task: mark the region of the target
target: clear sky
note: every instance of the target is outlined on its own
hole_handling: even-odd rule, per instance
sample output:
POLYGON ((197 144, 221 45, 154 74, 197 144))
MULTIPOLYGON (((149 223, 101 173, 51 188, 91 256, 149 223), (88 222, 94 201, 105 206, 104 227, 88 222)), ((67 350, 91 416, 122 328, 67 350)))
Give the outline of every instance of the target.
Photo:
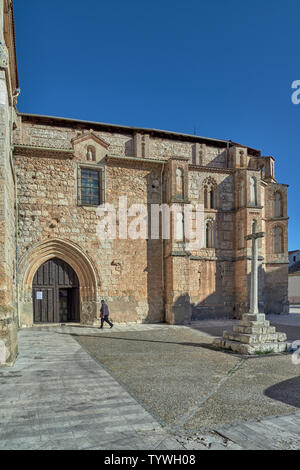
POLYGON ((157 128, 193 134, 195 128, 198 135, 231 140, 262 150, 262 155, 272 155, 276 160, 276 178, 281 183, 289 184, 290 250, 300 249, 300 177, 299 139, 300 105, 291 104, 292 82, 300 79, 299 40, 300 18, 300 0, 205 0, 150 0, 14 0, 18 63, 21 92, 18 105, 19 111, 134 126, 157 128))

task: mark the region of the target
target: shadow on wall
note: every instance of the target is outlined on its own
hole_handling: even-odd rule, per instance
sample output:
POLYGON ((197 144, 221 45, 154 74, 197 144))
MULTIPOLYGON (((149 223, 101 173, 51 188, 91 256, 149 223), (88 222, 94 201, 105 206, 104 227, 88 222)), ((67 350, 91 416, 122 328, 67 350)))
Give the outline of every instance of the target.
MULTIPOLYGON (((249 312, 250 304, 251 275, 247 274, 248 288, 248 302, 245 302, 242 307, 236 304, 231 292, 224 291, 223 277, 225 272, 224 267, 218 268, 223 262, 219 261, 215 273, 216 278, 215 280, 216 290, 199 302, 192 302, 188 293, 180 295, 174 304, 174 312, 176 311, 177 318, 180 323, 180 316, 184 322, 190 319, 193 321, 209 319, 240 319, 244 313, 249 312), (188 316, 188 310, 191 310, 188 316)), ((287 296, 287 289, 284 281, 286 273, 286 267, 277 268, 270 273, 266 272, 261 265, 259 272, 259 312, 267 314, 285 314, 289 313, 289 304, 287 296)))
POLYGON ((163 199, 161 184, 161 169, 159 165, 149 166, 149 171, 146 177, 147 191, 148 230, 149 238, 147 241, 147 265, 146 269, 147 275, 147 294, 148 312, 144 322, 148 323, 155 322, 164 322, 165 320, 164 304, 163 269, 163 242, 161 239, 155 240, 151 240, 151 204, 161 204, 163 199))
POLYGON ((265 313, 270 314, 289 314, 288 286, 288 264, 283 265, 279 265, 279 267, 272 267, 269 269, 267 268, 264 272, 264 284, 262 292, 264 301, 264 305, 261 306, 265 308, 265 313))
MULTIPOLYGON (((221 238, 217 242, 217 248, 213 255, 214 261, 196 261, 190 259, 190 263, 196 263, 198 267, 199 287, 197 294, 190 298, 190 293, 183 293, 174 304, 174 312, 176 312, 176 324, 190 319, 195 320, 219 318, 241 318, 242 314, 249 312, 249 304, 248 300, 250 294, 251 276, 246 274, 246 262, 245 266, 245 282, 248 286, 248 295, 237 296, 235 285, 235 263, 224 259, 234 258, 236 252, 232 239, 235 235, 232 231, 232 225, 227 229, 223 219, 224 215, 222 211, 216 213, 216 225, 221 228, 216 233, 221 238), (231 237, 225 237, 226 230, 231 237), (211 286, 207 289, 208 280, 211 286), (240 304, 236 302, 238 296, 240 304)), ((165 300, 163 273, 163 243, 161 239, 155 240, 147 239, 147 265, 145 269, 147 273, 147 313, 143 318, 143 322, 163 322, 165 318, 165 300)), ((288 313, 287 282, 287 265, 274 266, 264 269, 261 265, 259 271, 259 310, 264 313, 288 313)), ((165 199, 165 186, 161 187, 161 166, 145 163, 143 170, 147 169, 146 175, 148 214, 148 227, 150 236, 151 220, 151 204, 162 204, 165 199)), ((231 182, 226 180, 222 182, 221 194, 223 194, 222 205, 223 209, 231 208, 234 203, 230 198, 232 194, 231 182)))
POLYGON ((226 302, 220 303, 220 294, 216 292, 206 297, 202 302, 195 303, 190 301, 190 297, 188 293, 180 295, 174 303, 173 308, 174 314, 176 314, 176 323, 182 323, 186 321, 194 321, 211 319, 234 319, 234 306, 226 304, 226 302))
POLYGON ((272 386, 265 390, 264 395, 274 400, 290 405, 294 407, 300 408, 300 377, 296 377, 279 383, 272 386))

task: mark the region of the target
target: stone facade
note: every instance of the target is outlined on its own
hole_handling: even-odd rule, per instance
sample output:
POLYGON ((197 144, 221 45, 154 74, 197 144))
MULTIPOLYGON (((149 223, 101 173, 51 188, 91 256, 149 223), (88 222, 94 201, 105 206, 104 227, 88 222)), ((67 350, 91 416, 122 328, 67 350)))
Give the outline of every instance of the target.
POLYGON ((137 129, 22 114, 15 132, 15 160, 18 189, 18 243, 21 268, 20 274, 20 325, 25 326, 32 324, 31 278, 25 279, 22 270, 26 269, 28 254, 33 252, 39 260, 38 244, 54 240, 62 244, 71 243, 86 255, 95 273, 96 294, 84 313, 82 304, 81 322, 94 323, 99 302, 103 296, 109 302, 113 318, 117 322, 152 322, 167 321, 171 323, 223 316, 240 318, 248 309, 249 278, 251 259, 251 246, 244 241, 244 236, 251 231, 253 220, 257 220, 259 230, 267 232, 266 240, 259 241, 260 279, 259 287, 260 309, 270 313, 281 313, 287 310, 288 263, 287 248, 288 221, 287 210, 287 186, 278 184, 274 175, 274 160, 270 157, 262 157, 259 151, 228 142, 144 129, 137 129), (127 205, 144 204, 150 214, 151 204, 201 204, 204 230, 208 219, 213 225, 215 245, 207 247, 204 233, 202 246, 196 250, 191 250, 186 240, 176 241, 171 233, 171 240, 134 240, 130 239, 100 240, 97 234, 97 207, 82 206, 78 198, 79 172, 82 167, 103 169, 103 197, 106 203, 118 206, 120 197, 127 197, 127 205), (182 172, 182 197, 176 193, 176 179, 178 172, 182 172), (207 188, 213 192, 213 206, 206 207, 205 194, 207 188), (280 194, 281 213, 274 216, 275 194, 280 194), (274 227, 279 227, 281 241, 275 246, 274 227))
MULTIPOLYGON (((14 44, 12 3, 8 0, 1 0, 6 24, 0 59, 0 86, 1 226, 1 241, 0 337, 9 352, 8 362, 12 362, 16 354, 16 326, 29 327, 34 323, 32 285, 35 273, 48 259, 59 258, 71 266, 77 275, 79 282, 80 322, 87 324, 96 324, 101 298, 108 300, 113 320, 117 322, 159 322, 180 323, 202 318, 231 317, 241 318, 248 308, 250 282, 251 248, 244 239, 256 219, 259 230, 266 232, 266 239, 259 242, 259 288, 260 310, 269 313, 287 312, 288 268, 288 245, 287 185, 277 184, 274 173, 274 158, 262 156, 260 151, 228 141, 162 131, 16 113, 14 96, 18 87, 14 44), (194 248, 185 237, 175 237, 175 226, 183 229, 186 220, 176 221, 172 212, 170 239, 163 239, 161 232, 155 239, 117 237, 113 239, 98 238, 100 202, 118 206, 120 199, 126 197, 128 206, 143 204, 149 217, 153 204, 170 207, 174 204, 182 208, 193 204, 193 223, 201 214, 202 245, 194 248), (97 204, 86 204, 82 195, 82 170, 99 173, 101 193, 97 204), (9 50, 6 58, 4 42, 9 50)), ((119 233, 121 222, 119 214, 114 222, 114 227, 119 233)))

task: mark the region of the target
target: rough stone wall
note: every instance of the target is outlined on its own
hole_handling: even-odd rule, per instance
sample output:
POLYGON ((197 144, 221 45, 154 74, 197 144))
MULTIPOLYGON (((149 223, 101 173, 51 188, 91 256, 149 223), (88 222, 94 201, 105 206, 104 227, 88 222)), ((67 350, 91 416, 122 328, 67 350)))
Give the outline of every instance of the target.
POLYGON ((288 300, 288 266, 289 262, 288 257, 288 213, 287 186, 276 183, 269 183, 265 189, 264 206, 264 224, 266 235, 264 242, 265 254, 265 284, 264 288, 265 306, 266 313, 288 313, 289 309, 288 300), (274 209, 274 196, 276 192, 280 192, 282 196, 282 216, 275 218, 274 209), (275 252, 274 239, 274 229, 279 226, 282 231, 282 248, 280 253, 275 252))
MULTIPOLYGON (((109 300, 114 318, 119 321, 133 321, 156 322, 164 320, 162 266, 162 240, 118 240, 104 242, 103 250, 100 245, 99 255, 100 265, 100 274, 103 286, 102 291, 109 300)), ((145 204, 148 208, 148 217, 150 210, 150 203, 160 204, 161 200, 161 166, 148 163, 138 164, 134 162, 110 161, 106 168, 106 201, 117 206, 119 205, 119 198, 127 195, 128 208, 135 204, 145 204)), ((128 224, 134 219, 128 218, 128 224)))
MULTIPOLYGON (((204 166, 219 168, 226 168, 226 149, 203 144, 199 144, 171 139, 151 136, 147 158, 166 160, 173 157, 184 157, 189 159, 189 163, 195 163, 196 157, 196 152, 201 154, 198 163, 204 166), (198 151, 197 145, 202 145, 198 151)), ((49 125, 33 123, 29 121, 23 120, 22 127, 15 130, 15 143, 21 145, 27 145, 40 147, 53 148, 72 149, 71 141, 82 134, 82 130, 76 129, 76 125, 68 127, 60 127, 55 125, 49 125)), ((134 134, 100 131, 93 129, 94 134, 108 143, 109 147, 108 153, 112 155, 121 156, 136 156, 137 151, 134 144, 134 134)), ((88 123, 85 132, 90 131, 88 123)), ((140 151, 138 156, 143 155, 140 151)))
MULTIPOLYGON (((39 158, 18 155, 16 159, 16 169, 18 181, 19 221, 19 255, 21 259, 38 242, 52 238, 57 238, 70 241, 82 248, 98 271, 100 282, 98 293, 98 301, 103 296, 109 303, 113 319, 118 322, 139 321, 163 321, 162 278, 162 249, 160 240, 99 240, 97 233, 98 219, 95 207, 79 206, 77 202, 77 175, 78 161, 65 158, 39 158)), ((128 196, 128 208, 134 203, 160 202, 160 187, 153 187, 153 181, 160 181, 160 166, 148 164, 141 165, 125 162, 111 162, 106 165, 106 202, 118 206, 120 196, 128 196)), ((81 321, 92 323, 96 318, 85 318, 81 321)))
POLYGON ((192 319, 223 316, 234 316, 234 277, 235 273, 233 261, 235 244, 234 181, 232 172, 194 170, 189 174, 189 199, 193 204, 201 203, 203 208, 203 243, 205 239, 205 221, 209 219, 214 221, 216 234, 215 249, 208 249, 203 246, 198 250, 192 250, 192 257, 190 263, 190 292, 192 307, 192 319), (216 205, 215 209, 204 209, 204 184, 208 179, 215 185, 216 191, 215 197, 216 205))
POLYGON ((15 268, 16 249, 15 240, 15 214, 14 210, 15 198, 15 191, 12 160, 11 155, 11 130, 13 107, 9 77, 9 52, 5 43, 3 32, 4 8, 4 0, 0 0, 0 5, 0 366, 5 365, 11 365, 15 360, 17 353, 17 322, 16 299, 15 268))
POLYGON ((0 257, 1 261, 0 266, 0 339, 4 342, 6 349, 6 362, 9 364, 13 363, 17 353, 17 324, 16 301, 15 268, 15 258, 16 254, 15 239, 15 218, 14 207, 15 199, 13 170, 11 162, 10 141, 10 131, 9 127, 10 111, 8 104, 8 97, 6 89, 6 81, 4 72, 0 71, 0 144, 0 257))

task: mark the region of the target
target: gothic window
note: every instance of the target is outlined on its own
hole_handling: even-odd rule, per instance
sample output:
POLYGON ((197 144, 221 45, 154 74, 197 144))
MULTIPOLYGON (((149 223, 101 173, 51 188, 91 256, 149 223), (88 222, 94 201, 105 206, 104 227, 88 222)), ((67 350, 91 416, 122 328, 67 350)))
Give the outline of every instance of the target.
POLYGON ((263 166, 265 165, 261 166, 261 178, 264 179, 265 179, 265 166, 263 166))
POLYGON ((274 251, 275 254, 279 254, 284 252, 283 245, 283 231, 281 227, 277 226, 276 226, 273 231, 273 235, 274 251))
POLYGON ((90 205, 94 206, 102 204, 104 202, 103 187, 103 171, 85 168, 80 168, 79 181, 79 189, 78 193, 79 199, 79 203, 82 205, 90 205))
POLYGON ((253 205, 257 205, 257 183, 255 178, 253 177, 251 177, 250 180, 250 203, 253 205))
POLYGON ((87 161, 96 161, 96 155, 95 148, 91 146, 90 145, 87 149, 87 161))
POLYGON ((210 178, 207 178, 204 183, 204 208, 207 209, 216 209, 216 184, 214 180, 210 178))
POLYGON ((280 192, 276 192, 274 196, 274 217, 282 217, 283 215, 283 206, 282 195, 280 192))
POLYGON ((215 248, 215 237, 214 224, 212 220, 207 220, 205 224, 205 247, 208 248, 215 248))

